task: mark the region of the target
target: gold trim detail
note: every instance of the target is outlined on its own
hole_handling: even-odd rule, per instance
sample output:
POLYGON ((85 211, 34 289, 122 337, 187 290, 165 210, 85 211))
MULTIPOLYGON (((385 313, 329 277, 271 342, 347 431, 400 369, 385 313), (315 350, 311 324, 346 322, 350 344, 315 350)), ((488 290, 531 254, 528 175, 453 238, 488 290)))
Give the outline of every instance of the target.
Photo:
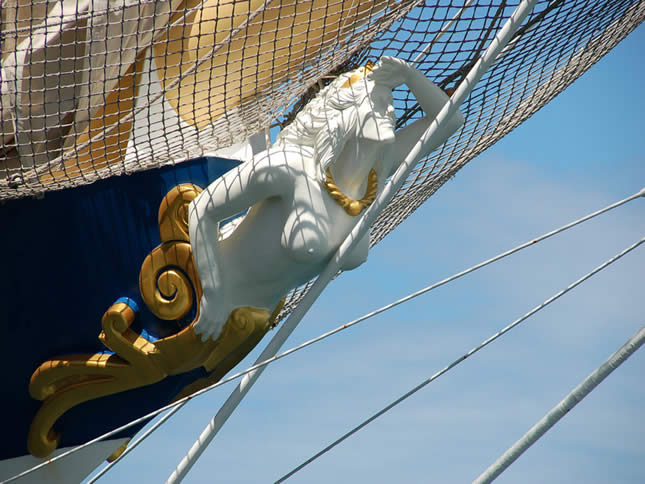
POLYGON ((168 320, 178 319, 186 315, 193 305, 194 299, 200 300, 202 294, 200 281, 192 257, 192 250, 189 242, 188 223, 188 207, 191 201, 199 195, 201 189, 190 183, 174 187, 163 199, 159 209, 158 220, 162 244, 153 250, 143 262, 140 273, 139 288, 144 301, 153 314, 161 319, 168 320))
POLYGON ((28 449, 36 457, 47 457, 58 445, 61 435, 54 430, 55 423, 66 411, 83 402, 156 383, 167 377, 203 367, 210 375, 186 386, 176 398, 180 398, 217 381, 242 359, 274 325, 284 300, 271 314, 267 310, 243 306, 232 311, 219 337, 205 341, 193 330, 198 316, 201 287, 193 260, 188 235, 187 205, 202 191, 194 185, 179 185, 171 190, 162 201, 159 212, 159 224, 162 243, 147 256, 142 265, 139 282, 143 300, 154 315, 162 319, 176 319, 186 315, 197 301, 196 314, 192 323, 176 334, 151 342, 130 329, 137 315, 126 302, 115 302, 104 315, 99 340, 115 354, 108 355, 103 353, 66 355, 45 361, 32 375, 29 390, 32 397, 43 402, 32 422, 28 436, 28 449))
POLYGON ((369 173, 366 190, 363 198, 359 200, 354 200, 344 194, 336 184, 332 176, 329 168, 326 169, 326 178, 324 185, 330 195, 338 204, 342 206, 348 215, 353 216, 359 215, 363 210, 371 205, 375 199, 378 188, 378 178, 374 169, 371 169, 369 173))
POLYGON ((188 207, 191 201, 195 199, 202 190, 197 186, 190 184, 183 184, 175 187, 166 195, 162 201, 159 209, 158 220, 161 241, 180 241, 189 242, 188 223, 188 207))
POLYGON ((375 64, 371 61, 368 61, 365 66, 359 68, 346 82, 342 84, 341 88, 346 88, 350 87, 364 77, 370 72, 372 71, 375 64))
POLYGON ((125 451, 128 445, 131 440, 129 437, 124 443, 107 458, 107 462, 111 463, 118 459, 125 451))
POLYGON ((153 314, 161 319, 168 320, 178 319, 186 315, 193 306, 194 298, 201 299, 201 287, 192 258, 191 244, 184 242, 172 241, 164 243, 155 249, 147 256, 142 265, 139 282, 140 292, 146 304, 153 314), (192 294, 194 288, 196 295, 192 294))
MULTIPOLYGON (((206 369, 212 371, 208 376, 197 380, 189 384, 182 389, 173 401, 176 401, 216 383, 242 360, 259 342, 267 330, 265 328, 264 332, 256 330, 252 331, 247 330, 245 338, 236 349, 228 354, 213 366, 206 369)), ((285 304, 286 298, 283 298, 265 323, 269 330, 277 327, 279 314, 285 304)), ((238 322, 233 324, 241 325, 239 319, 241 314, 237 313, 238 322)), ((243 339, 238 336, 238 340, 243 339)), ((211 364, 216 362, 211 360, 211 364)), ((226 336, 231 337, 228 333, 226 336)))

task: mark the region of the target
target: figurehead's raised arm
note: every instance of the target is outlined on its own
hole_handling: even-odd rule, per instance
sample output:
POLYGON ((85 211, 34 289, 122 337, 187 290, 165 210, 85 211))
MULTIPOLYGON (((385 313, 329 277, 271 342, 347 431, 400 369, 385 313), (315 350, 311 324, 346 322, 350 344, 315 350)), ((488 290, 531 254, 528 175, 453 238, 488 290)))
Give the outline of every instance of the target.
MULTIPOLYGON (((396 132, 396 141, 388 147, 388 156, 392 162, 390 175, 394 172, 400 163, 422 136, 443 107, 449 100, 449 96, 431 81, 420 71, 401 59, 390 57, 382 57, 369 76, 377 83, 383 83, 393 88, 405 83, 415 97, 424 112, 425 116, 401 129, 396 132)), ((436 142, 427 147, 423 157, 428 155, 444 142, 464 124, 464 118, 460 112, 456 111, 450 119, 436 135, 436 142)))
POLYGON ((190 212, 198 219, 207 218, 210 223, 217 223, 243 212, 255 204, 270 197, 277 196, 285 193, 288 182, 284 157, 268 152, 263 152, 262 157, 257 157, 234 168, 213 182, 192 202, 190 212))

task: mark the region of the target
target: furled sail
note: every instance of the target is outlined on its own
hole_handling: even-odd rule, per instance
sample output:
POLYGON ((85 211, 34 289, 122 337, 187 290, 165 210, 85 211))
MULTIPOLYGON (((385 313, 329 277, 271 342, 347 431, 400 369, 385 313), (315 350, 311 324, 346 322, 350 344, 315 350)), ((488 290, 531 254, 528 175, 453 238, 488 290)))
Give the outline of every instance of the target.
POLYGON ((61 2, 3 2, 2 119, 3 156, 0 165, 14 190, 3 193, 3 197, 77 184, 82 179, 89 180, 191 158, 243 140, 269 123, 276 111, 332 66, 345 59, 358 38, 358 32, 382 16, 388 4, 383 0, 363 2, 323 0, 297 1, 159 1, 155 2, 66 0, 61 2))

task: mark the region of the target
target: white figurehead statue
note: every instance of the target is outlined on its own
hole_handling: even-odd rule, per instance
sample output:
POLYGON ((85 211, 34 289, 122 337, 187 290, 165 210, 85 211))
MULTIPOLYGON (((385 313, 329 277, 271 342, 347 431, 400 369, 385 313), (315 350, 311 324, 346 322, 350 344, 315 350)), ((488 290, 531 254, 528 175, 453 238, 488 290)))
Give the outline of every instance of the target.
MULTIPOLYGON (((340 76, 318 94, 279 135, 274 146, 216 180, 193 201, 189 210, 190 241, 203 292, 199 315, 193 329, 204 340, 218 338, 232 311, 243 306, 272 311, 289 290, 306 282, 318 275, 356 224, 359 213, 371 203, 447 101, 449 97, 419 71, 400 59, 384 56, 375 66, 369 65, 340 76), (408 85, 426 116, 395 132, 392 89, 402 84, 408 85), (227 237, 220 235, 220 223, 248 209, 248 213, 227 237)), ((355 268, 367 259, 370 236, 364 236, 344 262, 343 271, 355 268)), ((463 125, 463 117, 457 111, 438 135, 436 145, 428 147, 427 155, 463 125)))

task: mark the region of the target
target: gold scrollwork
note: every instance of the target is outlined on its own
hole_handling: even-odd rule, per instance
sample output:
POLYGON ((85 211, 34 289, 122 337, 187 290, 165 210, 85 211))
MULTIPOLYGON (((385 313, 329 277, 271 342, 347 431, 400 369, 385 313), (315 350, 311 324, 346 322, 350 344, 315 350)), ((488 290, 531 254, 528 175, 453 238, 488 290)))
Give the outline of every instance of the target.
POLYGON ((193 260, 188 231, 188 205, 202 190, 191 183, 174 187, 163 199, 159 211, 158 220, 162 244, 153 250, 144 261, 140 272, 139 287, 144 301, 153 314, 161 319, 172 320, 183 317, 193 307, 193 300, 201 298, 201 286, 193 260))
POLYGON ((173 187, 164 198, 160 206, 158 219, 161 242, 174 240, 179 241, 189 242, 188 223, 188 207, 191 201, 201 193, 201 188, 191 184, 184 184, 173 187))
POLYGON ((195 298, 199 299, 201 295, 201 287, 192 258, 191 245, 187 242, 171 241, 162 244, 153 250, 144 261, 140 272, 139 285, 140 292, 146 304, 153 314, 161 319, 168 320, 173 320, 181 318, 192 308, 195 298))
POLYGON ((131 440, 129 437, 125 442, 106 459, 109 463, 111 463, 117 460, 125 451, 128 445, 131 440))
POLYGON ((102 321, 103 329, 98 338, 116 354, 68 355, 46 361, 32 374, 29 387, 30 393, 33 398, 44 401, 32 422, 28 437, 28 449, 35 456, 44 457, 50 454, 58 445, 61 435, 53 430, 54 423, 70 408, 86 401, 160 381, 165 375, 148 359, 148 355, 156 351, 155 346, 129 329, 134 319, 136 313, 124 302, 116 302, 105 314, 102 321))
POLYGON ((194 185, 179 185, 171 190, 162 201, 159 212, 159 224, 162 243, 149 254, 142 264, 139 281, 140 291, 147 306, 157 317, 167 320, 176 319, 186 315, 197 301, 196 315, 192 323, 180 332, 152 343, 129 328, 136 317, 134 310, 125 302, 115 302, 103 316, 99 340, 115 354, 109 355, 101 353, 61 356, 44 362, 32 375, 29 387, 31 396, 43 402, 31 424, 28 437, 28 449, 36 457, 47 457, 58 445, 61 435, 54 430, 54 424, 66 411, 83 402, 159 382, 169 375, 175 375, 200 367, 211 373, 208 376, 186 386, 176 398, 185 396, 218 380, 243 358, 275 323, 281 304, 270 314, 267 310, 250 307, 239 307, 232 312, 219 337, 215 340, 202 341, 193 326, 199 314, 201 287, 192 256, 188 233, 188 204, 202 191, 194 185))

